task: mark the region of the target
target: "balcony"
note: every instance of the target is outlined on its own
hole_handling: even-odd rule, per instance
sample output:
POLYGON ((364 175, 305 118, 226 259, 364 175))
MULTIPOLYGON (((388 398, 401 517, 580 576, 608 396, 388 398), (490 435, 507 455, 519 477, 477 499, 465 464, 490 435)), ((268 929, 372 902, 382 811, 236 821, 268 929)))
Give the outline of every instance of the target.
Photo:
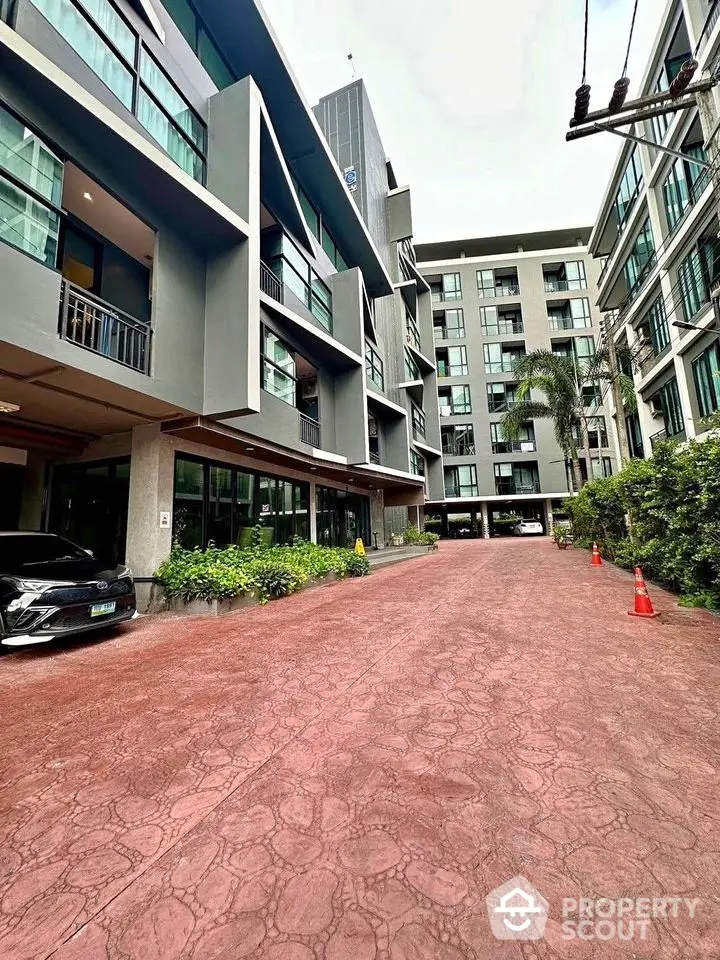
POLYGON ((504 398, 488 397, 488 413, 504 413, 515 408, 519 401, 513 398, 504 398))
POLYGON ((151 326, 139 320, 66 280, 62 282, 61 293, 59 333, 61 338, 144 374, 150 375, 151 326))
POLYGON ((475 444, 463 442, 443 442, 442 449, 443 454, 449 456, 475 456, 476 452, 475 444))
POLYGON ((299 437, 300 441, 318 449, 321 447, 320 438, 320 426, 319 422, 304 414, 298 413, 299 423, 299 437))
POLYGON ((432 297, 432 302, 437 303, 441 303, 455 301, 462 299, 462 291, 451 291, 433 290, 431 295, 432 297))
POLYGON ((546 293, 551 293, 566 292, 570 290, 585 289, 587 285, 585 284, 581 287, 577 286, 578 282, 574 281, 551 279, 546 279, 544 282, 544 288, 546 293))
POLYGON ((498 454, 521 453, 534 453, 537 449, 535 439, 524 441, 492 441, 492 453, 496 455, 498 454))
POLYGON ((445 487, 445 497, 449 499, 468 498, 475 498, 479 496, 479 489, 477 485, 465 485, 461 486, 446 482, 445 487))
POLYGON ((514 373, 517 362, 524 356, 519 354, 511 357, 504 357, 499 361, 491 361, 485 363, 485 371, 487 374, 510 373, 514 373))
POLYGON ((519 496, 523 495, 536 494, 541 492, 539 479, 522 483, 513 479, 496 479, 495 482, 496 495, 500 496, 515 495, 519 496))
POLYGON ((484 336, 494 336, 515 335, 524 333, 524 324, 522 318, 504 318, 500 315, 497 323, 481 323, 481 331, 484 336))
POLYGON ((283 286, 282 282, 270 268, 262 261, 260 263, 260 287, 262 292, 277 302, 283 303, 283 286))

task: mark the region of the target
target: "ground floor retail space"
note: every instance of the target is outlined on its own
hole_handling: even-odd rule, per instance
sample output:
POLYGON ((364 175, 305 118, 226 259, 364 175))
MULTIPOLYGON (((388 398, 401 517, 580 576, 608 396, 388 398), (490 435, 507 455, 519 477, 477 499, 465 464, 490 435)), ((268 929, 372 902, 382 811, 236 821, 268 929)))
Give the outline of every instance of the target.
POLYGON ((545 533, 550 533, 554 520, 565 519, 567 515, 562 498, 519 497, 509 500, 468 501, 467 505, 455 502, 447 504, 427 504, 425 508, 425 529, 438 533, 445 539, 466 539, 499 537, 513 535, 514 529, 520 519, 533 520, 541 523, 545 533))
MULTIPOLYGON (((201 443, 154 424, 137 426, 130 432, 100 439, 73 456, 60 458, 45 450, 0 447, 0 529, 44 530, 64 535, 110 563, 128 562, 149 596, 152 575, 176 542, 187 548, 288 544, 300 538, 331 546, 353 546, 359 537, 370 548, 384 546, 396 524, 397 510, 403 510, 406 524, 409 509, 399 504, 421 498, 423 486, 375 474, 366 467, 351 468, 337 462, 315 464, 282 451, 263 449, 263 459, 257 455, 258 441, 249 449, 236 443, 234 450, 218 446, 217 436, 209 432, 211 443, 201 443), (345 473, 353 482, 341 482, 345 473)), ((409 507, 418 518, 418 504, 409 507)))

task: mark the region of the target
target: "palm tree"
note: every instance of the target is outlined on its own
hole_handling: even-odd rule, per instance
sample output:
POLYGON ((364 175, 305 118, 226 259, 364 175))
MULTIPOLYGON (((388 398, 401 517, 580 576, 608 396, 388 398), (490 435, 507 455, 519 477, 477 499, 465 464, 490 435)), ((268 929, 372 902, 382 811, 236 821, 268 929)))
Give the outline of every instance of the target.
MULTIPOLYGON (((579 490, 583 485, 578 442, 578 432, 587 458, 587 476, 592 477, 588 418, 594 416, 582 388, 596 388, 612 380, 606 349, 600 349, 590 358, 579 360, 572 356, 559 356, 547 350, 538 350, 521 357, 515 365, 514 372, 519 384, 517 392, 518 402, 502 419, 503 432, 509 440, 517 439, 524 424, 533 419, 550 419, 553 423, 555 439, 572 467, 575 489, 579 490), (544 396, 542 400, 533 399, 530 392, 534 390, 541 391, 544 396)), ((632 379, 619 373, 620 384, 625 411, 630 414, 636 407, 637 402, 632 379)))

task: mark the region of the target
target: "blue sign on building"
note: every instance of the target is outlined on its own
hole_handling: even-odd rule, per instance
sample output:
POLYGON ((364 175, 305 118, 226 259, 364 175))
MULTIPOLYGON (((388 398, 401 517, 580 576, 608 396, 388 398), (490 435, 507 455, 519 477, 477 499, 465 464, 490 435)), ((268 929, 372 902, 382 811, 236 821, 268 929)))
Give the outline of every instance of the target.
POLYGON ((344 169, 344 179, 350 191, 353 192, 357 189, 357 174, 354 166, 350 166, 344 169))

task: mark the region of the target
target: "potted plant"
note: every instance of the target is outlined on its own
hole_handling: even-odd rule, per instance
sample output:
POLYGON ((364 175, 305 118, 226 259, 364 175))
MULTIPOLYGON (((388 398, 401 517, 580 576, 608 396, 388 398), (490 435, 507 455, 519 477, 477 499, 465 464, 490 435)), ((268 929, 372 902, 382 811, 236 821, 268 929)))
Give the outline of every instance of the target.
POLYGON ((556 525, 553 528, 553 536, 558 549, 565 550, 569 547, 570 535, 569 529, 566 526, 556 525))

